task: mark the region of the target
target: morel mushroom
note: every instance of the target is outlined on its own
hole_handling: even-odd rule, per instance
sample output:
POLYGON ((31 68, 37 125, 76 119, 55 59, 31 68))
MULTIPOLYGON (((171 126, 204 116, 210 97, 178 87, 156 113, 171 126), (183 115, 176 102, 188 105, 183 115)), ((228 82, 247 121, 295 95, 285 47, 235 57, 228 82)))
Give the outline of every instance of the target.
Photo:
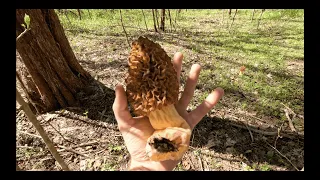
POLYGON ((140 36, 138 39, 132 43, 132 47, 129 58, 129 72, 126 79, 127 89, 126 91, 128 100, 136 115, 148 116, 151 124, 155 130, 152 136, 148 138, 146 149, 146 152, 152 161, 179 160, 188 149, 190 140, 191 130, 188 124, 179 114, 176 110, 174 104, 178 102, 179 88, 178 77, 170 58, 159 44, 155 43, 148 39, 140 36))

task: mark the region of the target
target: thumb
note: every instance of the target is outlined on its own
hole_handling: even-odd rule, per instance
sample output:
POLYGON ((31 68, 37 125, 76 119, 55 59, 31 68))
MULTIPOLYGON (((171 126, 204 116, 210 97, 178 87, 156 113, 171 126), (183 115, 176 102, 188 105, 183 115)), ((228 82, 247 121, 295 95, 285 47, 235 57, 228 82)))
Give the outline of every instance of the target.
POLYGON ((130 120, 132 120, 132 117, 129 111, 128 106, 126 94, 124 89, 122 85, 117 85, 115 89, 115 96, 116 96, 113 104, 113 108, 114 114, 118 124, 119 128, 124 125, 129 123, 130 120))

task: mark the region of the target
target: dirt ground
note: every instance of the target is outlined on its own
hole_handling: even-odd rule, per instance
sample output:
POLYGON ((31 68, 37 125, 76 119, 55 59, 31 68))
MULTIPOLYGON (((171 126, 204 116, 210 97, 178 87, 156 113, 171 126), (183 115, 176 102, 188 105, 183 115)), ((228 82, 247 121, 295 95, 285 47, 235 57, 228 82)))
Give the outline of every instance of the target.
MULTIPOLYGON (((119 83, 124 84, 124 79, 126 74, 128 49, 123 38, 111 36, 93 40, 95 50, 86 46, 86 41, 79 41, 73 48, 83 48, 75 52, 80 64, 96 79, 86 89, 77 95, 82 107, 73 107, 37 116, 44 128, 71 170, 80 171, 112 171, 125 170, 129 157, 121 135, 117 127, 112 110, 112 105, 114 98, 114 86, 119 83)), ((212 110, 192 132, 190 148, 174 171, 251 171, 255 170, 264 171, 301 170, 304 166, 304 136, 288 132, 288 124, 284 123, 278 137, 278 127, 269 124, 247 112, 241 112, 226 106, 223 110, 212 110), (236 116, 231 112, 238 112, 236 116), (248 124, 247 119, 252 119, 248 124)), ((16 157, 17 165, 23 170, 62 170, 59 166, 32 125, 27 119, 23 111, 16 108, 16 129, 17 133, 16 140, 16 157)), ((171 58, 180 47, 169 47, 163 46, 171 58)), ((182 73, 185 78, 189 70, 185 69, 182 73)), ((295 63, 290 64, 292 70, 295 63)), ((154 36, 151 32, 148 36, 154 36)))

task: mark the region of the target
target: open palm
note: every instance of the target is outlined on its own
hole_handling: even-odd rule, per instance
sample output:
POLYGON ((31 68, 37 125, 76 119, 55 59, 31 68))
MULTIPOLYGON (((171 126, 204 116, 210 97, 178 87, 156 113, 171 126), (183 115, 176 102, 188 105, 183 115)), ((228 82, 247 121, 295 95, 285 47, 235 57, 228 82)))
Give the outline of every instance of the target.
MULTIPOLYGON (((117 85, 115 90, 116 96, 113 106, 113 110, 118 124, 119 129, 124 139, 127 148, 131 157, 131 162, 144 167, 144 169, 153 170, 172 170, 176 166, 179 161, 174 161, 170 160, 159 162, 150 161, 146 154, 145 147, 146 147, 148 138, 153 134, 154 130, 149 121, 148 117, 144 116, 136 117, 132 117, 129 111, 126 94, 122 85, 117 85)), ((216 88, 197 108, 190 112, 185 111, 193 96, 201 68, 199 64, 194 64, 191 68, 184 91, 181 97, 175 107, 180 116, 184 118, 190 126, 192 130, 201 120, 215 105, 223 95, 224 91, 220 88, 216 88)), ((177 74, 179 83, 180 85, 180 77, 183 55, 179 52, 174 55, 173 64, 177 74)))

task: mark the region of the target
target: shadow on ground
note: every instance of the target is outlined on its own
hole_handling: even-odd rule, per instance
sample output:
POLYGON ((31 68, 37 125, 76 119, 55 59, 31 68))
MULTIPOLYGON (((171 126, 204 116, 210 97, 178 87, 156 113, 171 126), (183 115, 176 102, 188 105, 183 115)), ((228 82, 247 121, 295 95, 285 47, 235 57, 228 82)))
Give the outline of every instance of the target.
MULTIPOLYGON (((298 169, 302 169, 304 165, 304 143, 303 136, 296 136, 277 138, 277 135, 265 135, 251 131, 253 139, 252 139, 249 131, 244 124, 227 119, 213 118, 206 116, 195 128, 191 137, 194 136, 193 143, 191 143, 191 147, 207 147, 211 150, 220 153, 230 153, 236 156, 244 156, 243 160, 246 164, 251 165, 255 163, 264 163, 266 162, 273 165, 282 166, 286 166, 290 170, 295 170, 295 169, 283 155, 287 157, 298 169), (270 146, 275 146, 276 141, 276 149, 280 152, 278 152, 270 146), (245 128, 236 127, 238 126, 241 126, 245 128)), ((277 132, 277 129, 268 129, 263 132, 277 132)), ((256 128, 248 125, 248 128, 253 129, 258 129, 256 128)))
MULTIPOLYGON (((285 167, 289 170, 295 170, 295 169, 286 158, 287 158, 299 169, 304 168, 304 137, 293 134, 277 138, 277 134, 267 135, 248 130, 245 125, 240 122, 235 122, 234 120, 224 119, 213 117, 205 116, 201 122, 196 126, 192 133, 190 146, 194 148, 207 148, 212 151, 224 154, 231 154, 234 156, 241 157, 243 162, 249 165, 265 163, 285 167), (280 152, 278 152, 270 146, 274 146, 280 152), (253 134, 251 138, 250 132, 253 134)), ((115 97, 114 90, 108 88, 98 81, 94 80, 78 95, 81 107, 68 108, 68 110, 73 112, 82 116, 87 112, 86 116, 92 120, 107 122, 106 123, 116 124, 112 108, 112 105, 115 97)), ((277 129, 262 130, 264 131, 273 132, 277 132, 277 129)), ((247 128, 259 130, 260 129, 249 125, 247 128)), ((113 130, 118 131, 118 129, 113 130)))

